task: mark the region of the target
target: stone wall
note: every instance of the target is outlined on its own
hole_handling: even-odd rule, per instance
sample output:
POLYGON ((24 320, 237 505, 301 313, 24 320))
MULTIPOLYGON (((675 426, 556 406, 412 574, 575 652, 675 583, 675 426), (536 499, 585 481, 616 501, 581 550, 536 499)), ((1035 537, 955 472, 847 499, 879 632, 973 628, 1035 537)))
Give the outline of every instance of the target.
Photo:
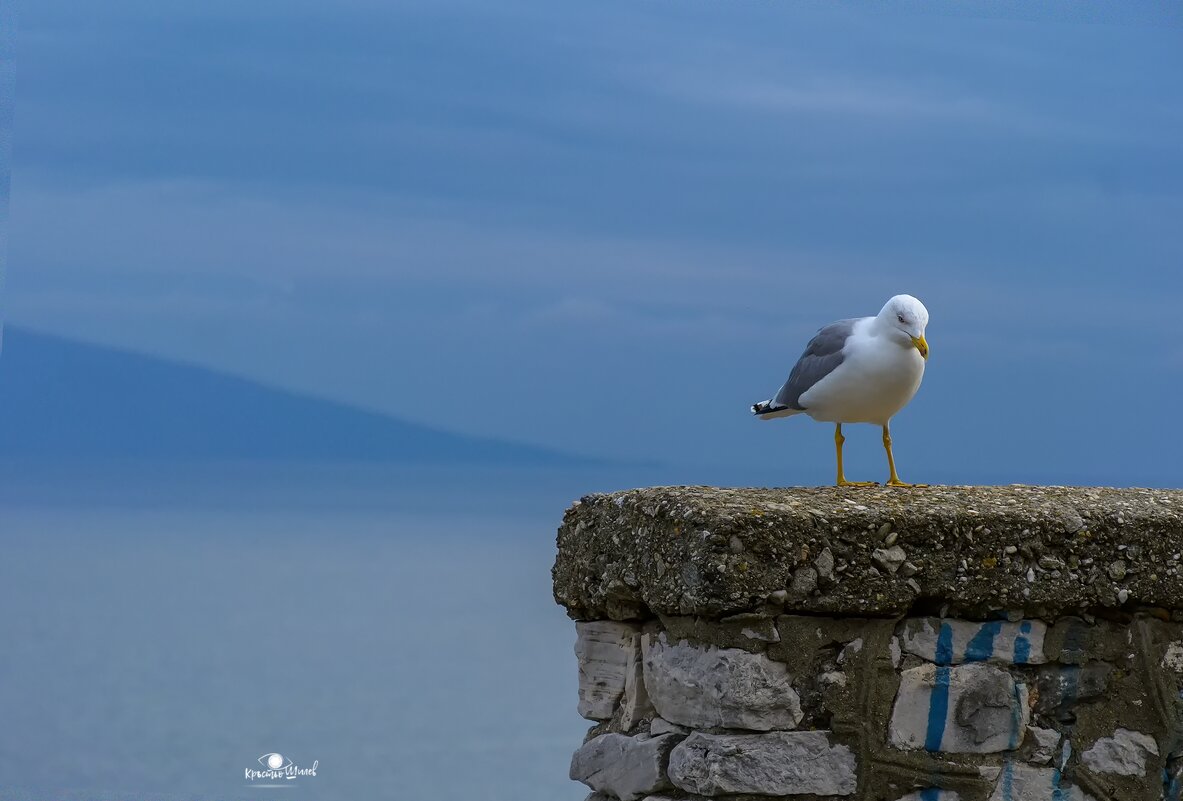
POLYGON ((586 497, 569 510, 559 532, 554 595, 575 619, 580 714, 594 723, 571 761, 570 775, 593 790, 588 801, 689 799, 846 798, 885 801, 1068 801, 1181 800, 1183 784, 1183 492, 1010 487, 996 488, 761 490, 662 488, 586 497))

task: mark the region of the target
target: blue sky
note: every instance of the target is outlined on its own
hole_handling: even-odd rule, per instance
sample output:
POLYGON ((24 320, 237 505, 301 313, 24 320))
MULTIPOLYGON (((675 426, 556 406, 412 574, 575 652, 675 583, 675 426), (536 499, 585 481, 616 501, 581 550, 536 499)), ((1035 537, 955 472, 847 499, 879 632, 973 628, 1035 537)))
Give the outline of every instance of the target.
MULTIPOLYGON (((875 313, 890 294, 910 291, 928 304, 933 355, 922 391, 894 426, 901 473, 909 479, 1183 484, 1177 402, 1183 387, 1183 225, 1183 11, 1163 3, 1047 4, 730 2, 205 2, 39 0, 20 7, 6 317, 15 324, 195 362, 435 425, 602 455, 766 469, 770 479, 831 480, 830 428, 799 420, 760 424, 747 417, 747 405, 774 392, 813 330, 835 318, 875 313)), ((884 472, 876 431, 851 435, 851 478, 884 472)))

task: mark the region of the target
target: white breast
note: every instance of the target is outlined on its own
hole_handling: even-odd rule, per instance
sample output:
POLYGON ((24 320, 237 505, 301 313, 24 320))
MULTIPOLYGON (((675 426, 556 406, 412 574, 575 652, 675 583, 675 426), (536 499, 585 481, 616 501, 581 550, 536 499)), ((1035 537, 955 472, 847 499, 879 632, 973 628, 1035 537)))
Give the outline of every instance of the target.
POLYGON ((923 377, 925 361, 914 347, 901 345, 885 336, 873 336, 869 320, 858 325, 845 346, 843 364, 800 396, 800 402, 810 417, 818 421, 850 423, 864 422, 885 425, 916 393, 923 377))

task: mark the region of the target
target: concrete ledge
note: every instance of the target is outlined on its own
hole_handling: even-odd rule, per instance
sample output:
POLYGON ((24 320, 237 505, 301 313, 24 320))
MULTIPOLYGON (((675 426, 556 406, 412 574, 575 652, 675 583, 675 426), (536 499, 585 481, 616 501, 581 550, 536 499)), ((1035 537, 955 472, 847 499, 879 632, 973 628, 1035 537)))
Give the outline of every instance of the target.
POLYGON ((940 611, 982 620, 1001 611, 1048 620, 1064 614, 1101 614, 1154 606, 1162 617, 1183 618, 1183 491, 1165 490, 1012 486, 1002 487, 941 487, 918 489, 864 488, 725 489, 708 487, 659 487, 585 496, 567 511, 558 533, 558 556, 553 570, 555 599, 576 619, 646 620, 656 615, 696 615, 715 619, 779 606, 799 614, 887 616, 940 611))

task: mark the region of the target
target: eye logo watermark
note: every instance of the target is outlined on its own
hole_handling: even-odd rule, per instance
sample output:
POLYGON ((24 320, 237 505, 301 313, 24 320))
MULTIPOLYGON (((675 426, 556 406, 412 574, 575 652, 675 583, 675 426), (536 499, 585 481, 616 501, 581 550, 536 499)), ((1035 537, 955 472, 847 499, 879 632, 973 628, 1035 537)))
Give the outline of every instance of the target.
POLYGON ((319 760, 314 760, 310 767, 303 767, 295 763, 289 758, 278 752, 270 752, 258 757, 259 768, 245 768, 244 777, 248 782, 267 781, 277 781, 281 783, 269 786, 285 786, 286 782, 300 778, 317 776, 319 760))

